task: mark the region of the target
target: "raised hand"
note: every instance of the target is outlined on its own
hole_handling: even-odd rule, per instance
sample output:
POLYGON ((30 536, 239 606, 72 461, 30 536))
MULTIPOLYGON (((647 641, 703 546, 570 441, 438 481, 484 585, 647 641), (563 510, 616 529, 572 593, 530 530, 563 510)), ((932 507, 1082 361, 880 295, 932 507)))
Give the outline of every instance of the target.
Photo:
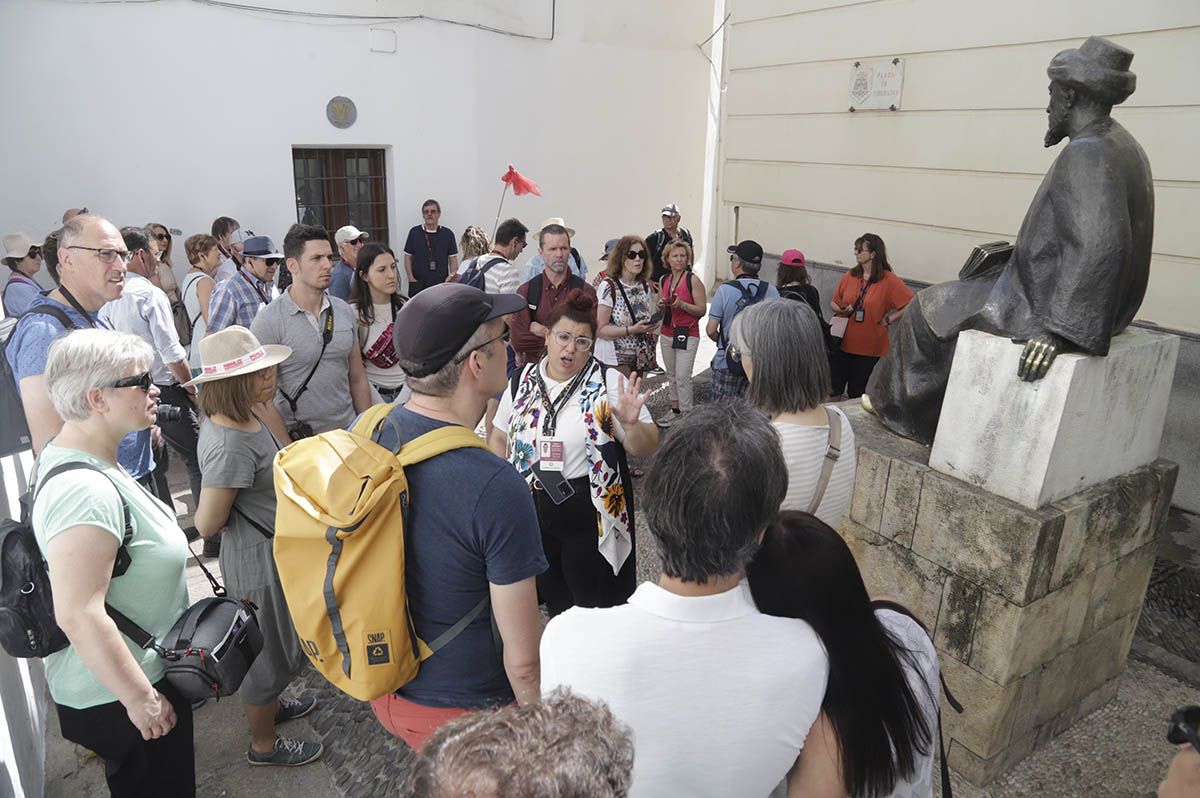
POLYGON ((613 415, 625 427, 638 423, 640 412, 648 397, 648 393, 641 393, 642 380, 640 376, 635 376, 631 379, 627 379, 622 375, 620 379, 620 386, 616 405, 613 409, 613 415))

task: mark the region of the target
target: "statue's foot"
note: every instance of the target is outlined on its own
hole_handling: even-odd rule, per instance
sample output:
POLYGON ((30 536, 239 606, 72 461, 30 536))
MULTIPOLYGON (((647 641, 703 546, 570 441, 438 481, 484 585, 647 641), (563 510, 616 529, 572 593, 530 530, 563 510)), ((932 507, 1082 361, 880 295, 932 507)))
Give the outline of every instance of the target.
POLYGON ((861 397, 861 403, 864 410, 872 415, 878 415, 871 402, 868 395, 865 392, 861 397))

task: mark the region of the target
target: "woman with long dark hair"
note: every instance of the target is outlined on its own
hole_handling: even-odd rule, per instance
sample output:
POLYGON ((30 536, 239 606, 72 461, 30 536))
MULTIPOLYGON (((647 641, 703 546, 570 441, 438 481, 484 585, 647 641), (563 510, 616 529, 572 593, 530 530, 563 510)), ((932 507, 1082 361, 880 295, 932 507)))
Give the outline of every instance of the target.
POLYGON ((848 398, 856 398, 862 395, 875 365, 889 350, 888 328, 903 316, 903 309, 915 295, 892 269, 883 240, 873 233, 865 233, 854 242, 856 266, 843 276, 836 289, 831 305, 835 315, 846 318, 844 333, 839 344, 834 349, 831 361, 832 396, 839 399, 844 392, 848 398))
POLYGON ((847 795, 856 798, 905 798, 932 795, 934 736, 937 730, 939 670, 936 651, 925 629, 902 606, 887 600, 871 600, 849 547, 831 527, 808 513, 786 511, 767 527, 763 542, 746 572, 758 610, 776 616, 799 618, 809 623, 821 638, 829 658, 829 677, 820 717, 810 733, 798 767, 789 780, 789 795, 847 795))
POLYGON ((358 253, 348 302, 357 314, 357 338, 368 379, 385 402, 404 401, 405 376, 398 363, 392 337, 396 315, 405 300, 397 291, 399 283, 396 258, 392 250, 384 244, 375 242, 364 245, 358 253))

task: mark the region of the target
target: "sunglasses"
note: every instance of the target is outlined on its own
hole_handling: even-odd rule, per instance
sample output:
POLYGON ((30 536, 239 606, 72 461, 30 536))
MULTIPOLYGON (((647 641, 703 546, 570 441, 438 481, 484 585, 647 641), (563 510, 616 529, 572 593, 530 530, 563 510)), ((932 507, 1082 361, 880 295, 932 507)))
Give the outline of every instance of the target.
POLYGON ((726 348, 727 359, 734 363, 741 363, 744 356, 750 354, 740 349, 733 344, 731 342, 726 348))
POLYGON ((148 393, 152 384, 151 373, 148 371, 139 375, 123 378, 115 382, 111 387, 114 388, 123 388, 136 387, 145 393, 148 393))
POLYGON ((1190 743, 1196 751, 1200 753, 1200 706, 1191 705, 1179 709, 1174 712, 1171 718, 1167 736, 1168 741, 1173 744, 1178 745, 1190 743))
POLYGON ((555 340, 560 346, 567 346, 573 340, 577 349, 584 351, 590 350, 593 344, 593 339, 582 336, 577 337, 566 331, 559 331, 552 334, 555 340))
POLYGON ((639 250, 631 250, 626 253, 626 259, 631 260, 644 260, 646 255, 645 251, 639 250))
POLYGON ((26 257, 32 259, 37 259, 41 257, 41 247, 31 247, 28 252, 26 257))
POLYGON ((158 233, 154 235, 155 239, 159 241, 170 241, 170 235, 166 233, 158 233))
POLYGON ((457 364, 465 361, 470 354, 483 348, 497 341, 501 341, 506 344, 510 342, 511 332, 509 327, 506 323, 501 334, 488 340, 460 355, 453 359, 452 363, 457 364))

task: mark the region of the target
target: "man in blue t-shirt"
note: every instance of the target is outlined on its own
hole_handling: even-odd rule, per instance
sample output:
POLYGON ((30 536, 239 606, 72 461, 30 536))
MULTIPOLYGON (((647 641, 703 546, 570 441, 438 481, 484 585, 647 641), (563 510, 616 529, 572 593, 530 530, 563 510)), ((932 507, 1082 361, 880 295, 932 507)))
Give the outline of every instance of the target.
POLYGON ((744 374, 731 373, 728 367, 726 349, 729 342, 729 331, 736 315, 742 309, 765 299, 780 298, 777 287, 757 277, 762 265, 763 251, 761 246, 753 240, 746 240, 728 248, 734 280, 722 284, 715 291, 709 306, 706 333, 710 339, 717 342, 717 350, 712 362, 710 390, 709 395, 711 401, 735 400, 745 396, 749 383, 744 374))
POLYGON ((407 275, 410 297, 425 288, 445 282, 450 275, 457 274, 458 260, 458 249, 454 234, 450 229, 440 226, 440 205, 435 199, 428 199, 422 206, 423 224, 410 228, 404 248, 404 265, 407 275))
MULTIPOLYGON (((59 234, 58 264, 59 288, 31 303, 31 309, 45 304, 66 315, 74 328, 107 327, 96 315, 103 305, 122 296, 129 254, 119 230, 107 220, 95 215, 76 215, 65 223, 59 234)), ((48 395, 43 377, 50 344, 69 330, 56 315, 27 311, 17 323, 4 349, 17 385, 31 435, 33 452, 39 452, 48 440, 57 435, 63 424, 48 395)), ((151 442, 151 429, 128 434, 120 443, 117 461, 135 478, 153 492, 152 472, 155 464, 151 442)))
MULTIPOLYGON (((484 448, 460 448, 405 468, 412 501, 406 526, 406 592, 416 634, 424 641, 437 639, 488 597, 491 603, 429 660, 423 662, 416 677, 396 692, 371 702, 382 725, 417 750, 437 726, 469 710, 538 700, 540 685, 539 647, 541 632, 535 577, 547 569, 535 508, 527 484, 509 464, 484 448), (502 642, 502 655, 493 638, 494 625, 502 642)), ((507 383, 506 324, 502 318, 526 306, 516 294, 488 294, 466 285, 449 283, 430 287, 404 305, 395 320, 395 349, 413 394, 407 405, 396 407, 386 419, 378 443, 393 450, 427 432, 452 424, 474 430, 482 417, 489 398, 501 392, 507 383)))

